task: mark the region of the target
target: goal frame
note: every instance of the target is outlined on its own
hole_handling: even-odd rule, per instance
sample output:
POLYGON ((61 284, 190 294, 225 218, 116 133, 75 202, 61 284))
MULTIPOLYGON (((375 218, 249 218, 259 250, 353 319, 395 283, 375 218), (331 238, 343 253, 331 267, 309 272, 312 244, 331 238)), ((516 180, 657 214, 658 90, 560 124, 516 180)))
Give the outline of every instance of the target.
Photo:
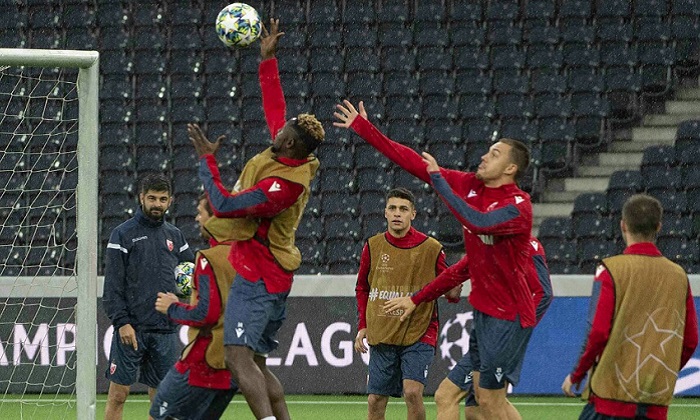
POLYGON ((76 195, 77 214, 76 219, 76 232, 78 240, 78 250, 76 254, 77 301, 76 308, 76 341, 80 347, 76 355, 76 398, 77 420, 91 420, 95 419, 96 397, 97 334, 97 329, 89 327, 96 325, 97 315, 97 283, 98 219, 97 209, 98 197, 98 138, 99 53, 94 51, 0 48, 0 66, 8 66, 78 68, 77 86, 78 100, 78 144, 77 148, 78 168, 78 181, 76 195))

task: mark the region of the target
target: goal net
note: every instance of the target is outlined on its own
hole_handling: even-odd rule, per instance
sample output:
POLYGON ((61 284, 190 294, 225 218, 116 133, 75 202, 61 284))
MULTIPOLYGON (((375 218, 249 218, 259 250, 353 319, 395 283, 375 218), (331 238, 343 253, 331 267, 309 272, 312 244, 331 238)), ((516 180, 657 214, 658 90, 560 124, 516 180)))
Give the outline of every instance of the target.
POLYGON ((97 61, 97 52, 44 50, 0 49, 0 393, 0 418, 94 418, 96 366, 97 198, 97 61))

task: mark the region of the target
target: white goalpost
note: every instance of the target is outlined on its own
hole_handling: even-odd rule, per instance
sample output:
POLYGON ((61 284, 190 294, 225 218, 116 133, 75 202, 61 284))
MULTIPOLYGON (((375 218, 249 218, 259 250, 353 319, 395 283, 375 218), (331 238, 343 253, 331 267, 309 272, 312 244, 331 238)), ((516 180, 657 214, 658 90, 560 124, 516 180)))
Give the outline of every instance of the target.
POLYGON ((32 418, 32 406, 53 406, 51 418, 72 418, 95 419, 97 343, 96 325, 98 229, 98 53, 93 51, 11 49, 0 48, 0 393, 0 419, 12 414, 3 411, 3 400, 22 399, 22 417, 32 418))

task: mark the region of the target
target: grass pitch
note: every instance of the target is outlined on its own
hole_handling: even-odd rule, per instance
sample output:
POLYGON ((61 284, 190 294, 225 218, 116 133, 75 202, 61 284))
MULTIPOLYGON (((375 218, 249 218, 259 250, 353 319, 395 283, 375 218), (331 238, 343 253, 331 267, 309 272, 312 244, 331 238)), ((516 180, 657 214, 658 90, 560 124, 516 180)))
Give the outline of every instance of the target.
MULTIPOLYGON (((353 420, 366 418, 366 397, 354 395, 292 395, 287 398, 291 416, 295 419, 310 420, 318 419, 353 420)), ((7 395, 0 401, 0 419, 34 419, 47 420, 76 418, 75 401, 68 399, 22 397, 7 395)), ((509 397, 525 420, 554 420, 577 419, 584 403, 578 399, 561 397, 519 397, 509 397)), ((675 398, 669 412, 669 420, 683 420, 700 419, 700 398, 675 398)), ((124 411, 124 419, 147 418, 150 405, 147 396, 135 394, 130 396, 124 411)), ((255 420, 241 395, 236 395, 222 418, 229 420, 255 420)), ((386 419, 391 420, 406 419, 406 410, 403 401, 399 399, 391 399, 388 405, 386 419)), ((106 395, 98 395, 96 411, 96 419, 103 419, 106 395)), ((426 397, 425 401, 428 420, 436 417, 436 409, 432 397, 426 397)))

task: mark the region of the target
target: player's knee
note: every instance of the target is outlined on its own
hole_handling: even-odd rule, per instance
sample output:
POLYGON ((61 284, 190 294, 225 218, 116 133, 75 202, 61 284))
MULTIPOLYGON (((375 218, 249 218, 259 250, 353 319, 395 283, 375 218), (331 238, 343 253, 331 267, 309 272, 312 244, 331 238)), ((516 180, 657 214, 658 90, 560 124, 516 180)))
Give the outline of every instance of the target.
POLYGON ((412 406, 417 406, 422 405, 423 399, 423 393, 424 387, 421 383, 414 381, 404 381, 403 391, 404 395, 404 399, 407 405, 412 406))
POLYGON ((121 385, 117 385, 113 383, 110 386, 108 394, 108 399, 112 404, 123 405, 126 401, 128 397, 129 393, 129 388, 121 385))
POLYGON ((387 397, 375 394, 369 394, 368 399, 368 407, 370 412, 383 411, 386 405, 388 399, 387 397))
POLYGON ((442 408, 450 405, 451 404, 451 400, 450 396, 445 390, 443 387, 438 387, 434 396, 434 399, 436 404, 438 408, 442 408))

